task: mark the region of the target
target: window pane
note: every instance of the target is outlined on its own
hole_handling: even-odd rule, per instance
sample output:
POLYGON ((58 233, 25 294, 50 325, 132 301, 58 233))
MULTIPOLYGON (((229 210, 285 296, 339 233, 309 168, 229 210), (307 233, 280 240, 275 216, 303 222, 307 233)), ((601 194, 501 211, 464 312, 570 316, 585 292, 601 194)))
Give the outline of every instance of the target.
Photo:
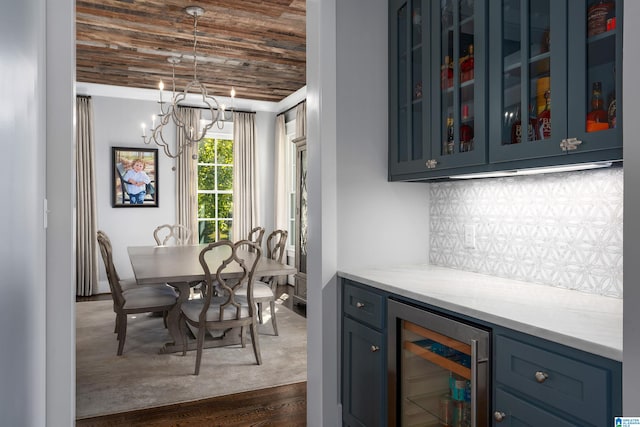
POLYGON ((200 193, 198 196, 198 218, 216 218, 215 211, 215 194, 200 193))
POLYGON ((218 140, 218 149, 217 164, 233 164, 233 140, 218 140))
POLYGON ((231 233, 232 221, 230 220, 225 220, 227 221, 220 220, 222 221, 218 221, 218 226, 219 240, 231 240, 231 233))
POLYGON ((218 194, 218 218, 224 219, 225 218, 232 218, 232 194, 218 194))
POLYGON ((215 166, 208 166, 198 165, 198 190, 215 190, 215 166))
POLYGON ((215 155, 215 140, 212 138, 204 138, 199 144, 199 157, 198 161, 201 163, 214 163, 215 155))
POLYGON ((208 243, 216 241, 215 237, 215 221, 198 221, 199 229, 199 243, 208 243))
POLYGON ((233 166, 217 166, 218 180, 218 190, 232 190, 233 178, 233 166))

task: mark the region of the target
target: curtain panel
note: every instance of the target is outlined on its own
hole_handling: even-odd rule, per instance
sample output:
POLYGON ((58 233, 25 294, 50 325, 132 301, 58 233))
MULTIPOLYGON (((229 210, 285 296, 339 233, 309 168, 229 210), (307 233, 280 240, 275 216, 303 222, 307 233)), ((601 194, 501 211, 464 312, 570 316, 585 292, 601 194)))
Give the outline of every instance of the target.
POLYGON ((94 140, 92 99, 88 97, 76 97, 76 156, 75 160, 76 168, 76 210, 77 214, 76 227, 76 296, 91 296, 97 288, 98 276, 98 260, 96 242, 97 231, 95 161, 95 144, 94 140))
MULTIPOLYGON (((176 222, 188 228, 191 232, 191 236, 187 244, 195 244, 199 243, 198 221, 197 172, 198 144, 186 144, 181 155, 176 158, 176 222)), ((199 133, 199 127, 201 112, 200 108, 183 107, 179 107, 180 114, 186 122, 186 127, 196 129, 199 133)), ((185 143, 185 137, 183 132, 176 128, 176 141, 178 146, 185 143)))
POLYGON ((288 221, 289 217, 287 208, 288 204, 287 181, 288 169, 286 161, 289 144, 287 140, 285 126, 285 115, 281 114, 276 117, 274 164, 274 190, 275 228, 287 230, 289 226, 288 221))
POLYGON ((255 154, 255 113, 244 113, 234 112, 233 117, 234 122, 233 131, 234 140, 233 145, 234 164, 233 177, 233 209, 232 240, 239 240, 248 238, 251 229, 260 225, 258 221, 259 203, 257 195, 257 168, 255 154))
POLYGON ((296 110, 296 138, 303 137, 301 136, 306 136, 307 132, 307 123, 306 104, 306 100, 297 105, 296 110))

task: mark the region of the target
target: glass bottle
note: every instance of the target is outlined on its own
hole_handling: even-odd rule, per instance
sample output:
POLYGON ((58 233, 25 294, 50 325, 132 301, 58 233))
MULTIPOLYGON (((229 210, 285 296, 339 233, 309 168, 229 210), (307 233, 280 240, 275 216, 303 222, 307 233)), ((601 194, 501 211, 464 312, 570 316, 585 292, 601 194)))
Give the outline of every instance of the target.
POLYGON ((615 128, 616 126, 616 102, 615 89, 614 89, 611 94, 610 99, 608 104, 608 108, 607 112, 608 116, 608 120, 609 128, 615 128))
POLYGON ((551 109, 550 105, 551 101, 550 90, 547 90, 544 94, 545 101, 545 105, 544 109, 540 112, 537 118, 538 134, 538 139, 542 140, 547 139, 551 137, 551 109))
POLYGON ((461 58, 460 65, 460 78, 461 82, 465 82, 474 78, 474 61, 473 44, 470 44, 469 46, 467 55, 461 58))
POLYGON ((473 127, 469 123, 469 108, 468 104, 464 104, 462 108, 462 124, 460 128, 460 141, 459 152, 467 152, 473 150, 473 140, 474 136, 473 127))
POLYGON ((587 114, 586 123, 586 128, 587 132, 592 132, 607 129, 609 128, 608 115, 607 111, 604 110, 604 106, 601 89, 601 82, 594 82, 592 86, 591 111, 587 114))
MULTIPOLYGON (((513 122, 511 130, 511 144, 517 144, 522 142, 522 137, 523 133, 522 126, 522 120, 521 115, 519 107, 516 116, 516 120, 513 122)), ((531 104, 529 110, 529 114, 527 128, 527 141, 533 141, 537 139, 537 118, 534 113, 535 109, 531 104)))
POLYGON ((614 6, 613 2, 602 0, 590 6, 587 11, 587 35, 590 37, 607 31, 607 23, 610 11, 614 6))
POLYGON ((452 87, 453 83, 453 64, 451 60, 451 57, 447 55, 444 59, 444 63, 441 67, 441 89, 443 90, 452 87))
POLYGON ((455 147, 454 138, 454 123, 453 116, 449 115, 446 122, 446 140, 443 145, 443 155, 449 155, 454 153, 454 145, 455 147))

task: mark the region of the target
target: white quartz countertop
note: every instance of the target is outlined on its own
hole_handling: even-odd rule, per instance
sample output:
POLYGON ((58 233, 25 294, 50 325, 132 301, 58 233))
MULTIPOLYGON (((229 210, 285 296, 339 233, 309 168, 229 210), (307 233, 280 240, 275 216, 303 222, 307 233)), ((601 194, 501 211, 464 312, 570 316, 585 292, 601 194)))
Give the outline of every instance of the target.
POLYGON ((622 361, 623 299, 606 297, 569 290, 430 265, 412 265, 374 269, 343 270, 338 272, 338 276, 349 279, 389 292, 491 323, 535 336, 618 361, 622 361))

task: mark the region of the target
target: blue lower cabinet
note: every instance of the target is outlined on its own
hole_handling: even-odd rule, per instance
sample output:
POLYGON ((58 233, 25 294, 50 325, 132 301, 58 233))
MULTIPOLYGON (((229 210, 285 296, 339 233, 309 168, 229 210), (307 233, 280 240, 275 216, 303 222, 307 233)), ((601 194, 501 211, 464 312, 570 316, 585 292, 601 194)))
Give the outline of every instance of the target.
POLYGON ((531 336, 500 329, 494 332, 494 424, 501 426, 526 425, 537 426, 570 426, 593 427, 613 425, 613 417, 621 414, 621 363, 531 336))
POLYGON ((382 333, 353 320, 347 317, 343 317, 343 420, 345 425, 352 426, 372 427, 385 425, 386 415, 386 403, 385 384, 386 370, 384 338, 382 333))
POLYGON ((579 420, 569 421, 561 418, 544 410, 532 403, 521 399, 499 388, 495 392, 495 407, 498 408, 493 414, 494 420, 494 425, 502 427, 528 426, 535 427, 541 426, 550 427, 582 427, 585 425, 579 420))

